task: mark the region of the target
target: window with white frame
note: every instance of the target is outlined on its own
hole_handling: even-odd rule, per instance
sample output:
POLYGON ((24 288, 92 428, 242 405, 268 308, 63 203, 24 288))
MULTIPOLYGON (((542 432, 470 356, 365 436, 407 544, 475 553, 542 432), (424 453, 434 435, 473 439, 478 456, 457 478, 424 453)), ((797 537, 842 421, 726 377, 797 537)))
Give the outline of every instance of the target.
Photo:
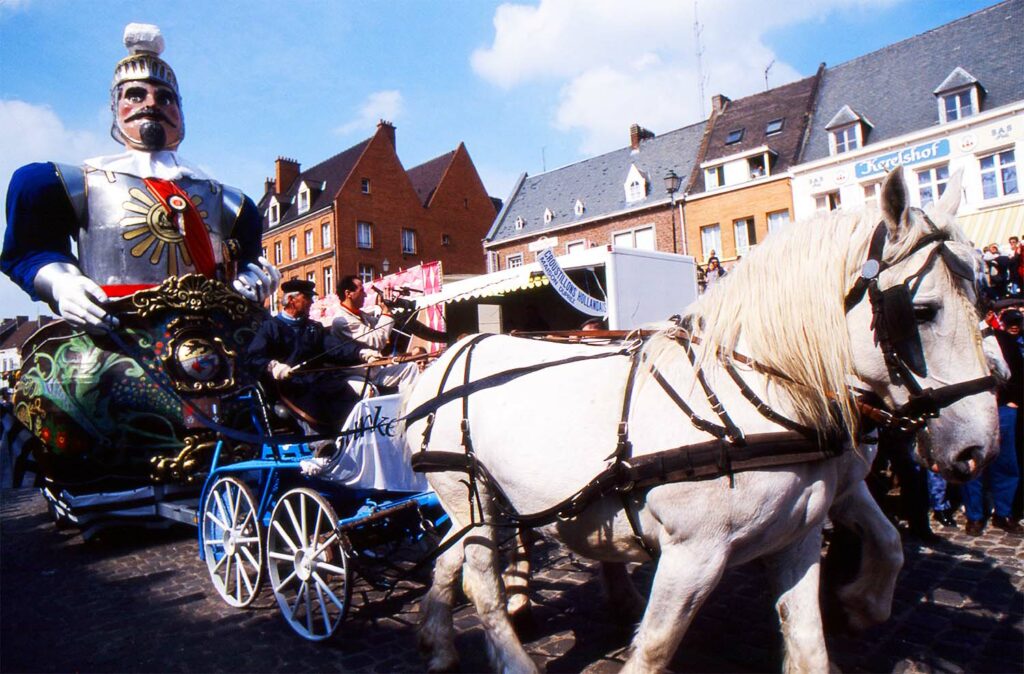
POLYGON ((416 231, 412 229, 402 229, 401 241, 403 254, 415 254, 417 250, 416 231))
POLYGON ((771 135, 782 132, 784 121, 783 117, 778 119, 772 120, 766 124, 765 135, 771 135))
POLYGON ((323 248, 325 249, 329 247, 331 243, 331 230, 330 223, 321 223, 321 243, 323 248))
POLYGON ((863 185, 864 203, 868 205, 878 206, 880 203, 881 182, 874 182, 863 185))
POLYGON ((523 229, 525 223, 522 217, 517 217, 515 221, 515 230, 519 230, 523 229))
POLYGON ((262 247, 261 255, 263 258, 267 258, 268 249, 264 246, 265 247, 262 247))
POLYGON ((330 294, 335 292, 333 277, 333 267, 329 265, 323 269, 323 294, 325 295, 330 294))
POLYGON ((655 231, 653 226, 646 226, 625 231, 614 233, 612 237, 612 244, 617 247, 626 247, 647 250, 656 250, 655 237, 655 231))
POLYGON ((487 273, 492 273, 499 270, 500 266, 499 255, 496 251, 487 251, 486 256, 486 265, 487 273))
POLYGON ((719 224, 714 224, 700 228, 701 238, 702 255, 705 261, 712 256, 717 256, 721 254, 722 247, 721 244, 721 230, 719 224))
POLYGON ((272 226, 279 224, 280 220, 280 208, 278 203, 275 201, 270 204, 268 211, 268 217, 269 225, 272 226))
POLYGON ((307 186, 303 185, 300 190, 298 196, 298 213, 300 214, 310 211, 311 192, 307 186))
POLYGON ((586 250, 586 240, 578 240, 576 241, 568 242, 565 246, 565 250, 566 254, 570 254, 581 251, 586 250))
POLYGON ((577 199, 574 206, 574 214, 577 216, 582 216, 585 210, 584 204, 581 199, 577 199))
POLYGON ((371 191, 371 184, 369 178, 361 178, 361 192, 368 195, 371 191))
POLYGON ((705 175, 706 187, 711 188, 720 187, 725 185, 725 175, 724 166, 720 165, 705 169, 705 175))
POLYGON ((306 273, 306 280, 315 284, 316 282, 316 275, 315 271, 310 271, 306 273))
POLYGON ((1013 149, 1009 149, 980 158, 980 164, 983 194, 983 199, 992 199, 1011 194, 1016 194, 1018 190, 1015 161, 1015 153, 1013 149))
POLYGON ((361 281, 365 284, 371 283, 376 278, 375 267, 371 264, 359 263, 357 273, 361 281))
POLYGON ((545 209, 543 218, 546 225, 552 222, 553 216, 553 212, 549 209, 545 209))
POLYGON ((841 206, 840 194, 838 190, 815 195, 815 209, 819 212, 825 212, 839 210, 841 206))
POLYGON ((972 93, 971 89, 965 89, 958 91, 945 94, 940 97, 940 101, 943 121, 948 122, 954 121, 974 114, 974 105, 972 99, 972 93))
POLYGON ((274 243, 274 258, 275 264, 281 264, 282 260, 282 242, 278 241, 274 243))
POLYGON ((311 229, 304 232, 304 245, 306 254, 311 254, 314 248, 313 237, 313 232, 311 229))
POLYGON ((848 126, 837 129, 832 132, 833 145, 835 154, 839 154, 857 149, 860 145, 858 130, 859 132, 859 124, 853 124, 848 126))
POLYGON ((785 229, 790 223, 790 214, 788 209, 774 212, 767 213, 767 225, 769 234, 785 229))
POLYGON ((371 223, 359 221, 357 224, 357 247, 364 249, 372 249, 373 245, 373 238, 372 225, 371 223))
POLYGON ((289 259, 292 260, 296 259, 298 256, 297 240, 297 236, 293 235, 289 237, 289 259))
POLYGON ((916 175, 918 184, 918 190, 922 208, 941 197, 945 190, 949 177, 949 168, 947 163, 932 167, 916 171, 916 175))
POLYGON ((523 266, 524 259, 522 253, 515 254, 506 256, 506 268, 512 268, 519 267, 523 266))
POLYGON ((734 237, 737 256, 742 256, 747 254, 752 246, 756 245, 756 234, 754 217, 748 217, 734 220, 734 237))

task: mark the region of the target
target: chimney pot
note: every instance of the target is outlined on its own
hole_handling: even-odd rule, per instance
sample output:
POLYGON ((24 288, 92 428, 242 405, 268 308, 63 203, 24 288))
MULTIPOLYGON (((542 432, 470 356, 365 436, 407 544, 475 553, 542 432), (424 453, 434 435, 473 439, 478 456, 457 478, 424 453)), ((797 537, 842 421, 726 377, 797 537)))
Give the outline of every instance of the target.
POLYGON ((396 135, 395 126, 389 121, 383 119, 379 119, 377 127, 379 132, 383 132, 387 136, 393 147, 396 147, 396 135))
POLYGON ((721 94, 717 94, 712 97, 712 105, 714 113, 722 113, 731 99, 721 94))

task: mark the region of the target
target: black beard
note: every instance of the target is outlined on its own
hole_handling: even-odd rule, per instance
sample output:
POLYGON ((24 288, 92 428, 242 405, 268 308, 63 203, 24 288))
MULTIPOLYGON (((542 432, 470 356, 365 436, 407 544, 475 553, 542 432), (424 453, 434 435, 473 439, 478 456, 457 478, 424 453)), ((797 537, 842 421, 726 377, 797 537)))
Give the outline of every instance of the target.
POLYGON ((166 133, 163 127, 159 122, 147 120, 140 127, 140 139, 144 148, 149 151, 158 151, 164 149, 166 142, 166 133))

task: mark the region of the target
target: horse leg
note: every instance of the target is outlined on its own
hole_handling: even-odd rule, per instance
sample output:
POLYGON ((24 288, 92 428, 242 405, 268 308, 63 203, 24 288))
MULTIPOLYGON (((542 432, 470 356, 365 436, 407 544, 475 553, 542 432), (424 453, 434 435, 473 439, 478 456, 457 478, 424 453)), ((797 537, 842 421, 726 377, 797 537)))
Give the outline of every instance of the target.
POLYGON ((655 574, 647 607, 633 643, 633 651, 621 671, 624 674, 643 673, 663 671, 671 659, 697 611, 719 581, 725 569, 727 558, 725 550, 703 540, 699 543, 663 545, 655 574))
POLYGON ((505 595, 497 565, 498 557, 497 535, 494 527, 484 526, 467 536, 465 542, 465 563, 463 569, 463 586, 474 605, 485 631, 492 668, 498 673, 537 672, 537 668, 520 643, 508 615, 505 595))
POLYGON ((778 592, 776 607, 784 642, 784 659, 783 672, 827 672, 829 666, 822 624, 819 599, 820 559, 822 534, 820 527, 814 527, 799 540, 766 559, 778 592))
POLYGON ((514 623, 521 624, 530 622, 531 607, 528 589, 531 570, 531 551, 537 539, 537 534, 531 529, 522 528, 517 535, 517 543, 514 547, 508 564, 503 575, 503 579, 508 599, 508 611, 514 623))
POLYGON ((600 567, 602 584, 605 591, 609 606, 614 616, 624 622, 635 623, 642 619, 646 605, 646 599, 637 590, 628 573, 626 564, 621 562, 601 562, 600 567))
POLYGON ((457 669, 459 659, 454 644, 453 608, 455 587, 464 559, 462 544, 457 542, 453 547, 443 553, 435 562, 431 587, 420 603, 420 622, 417 636, 420 650, 428 660, 427 669, 431 672, 453 671, 457 669))
POLYGON ((830 511, 830 516, 833 521, 851 529, 860 536, 862 548, 859 567, 855 579, 837 590, 836 595, 843 607, 849 629, 861 631, 887 620, 891 612, 893 595, 897 578, 903 563, 903 551, 899 533, 882 512, 863 482, 856 485, 836 500, 830 511))

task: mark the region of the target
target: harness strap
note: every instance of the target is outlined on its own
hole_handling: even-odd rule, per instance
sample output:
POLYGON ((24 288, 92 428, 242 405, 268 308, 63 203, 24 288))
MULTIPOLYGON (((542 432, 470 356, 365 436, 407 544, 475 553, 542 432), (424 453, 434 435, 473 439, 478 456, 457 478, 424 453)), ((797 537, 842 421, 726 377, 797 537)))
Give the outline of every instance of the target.
POLYGON ((672 401, 681 409, 695 427, 717 438, 722 439, 726 437, 726 429, 700 417, 693 410, 663 376, 656 366, 650 365, 650 372, 655 381, 657 382, 672 401))
POLYGON ((814 430, 779 414, 766 404, 743 379, 730 362, 724 361, 723 366, 744 397, 762 416, 784 428, 799 433, 805 437, 814 437, 816 434, 814 430))

